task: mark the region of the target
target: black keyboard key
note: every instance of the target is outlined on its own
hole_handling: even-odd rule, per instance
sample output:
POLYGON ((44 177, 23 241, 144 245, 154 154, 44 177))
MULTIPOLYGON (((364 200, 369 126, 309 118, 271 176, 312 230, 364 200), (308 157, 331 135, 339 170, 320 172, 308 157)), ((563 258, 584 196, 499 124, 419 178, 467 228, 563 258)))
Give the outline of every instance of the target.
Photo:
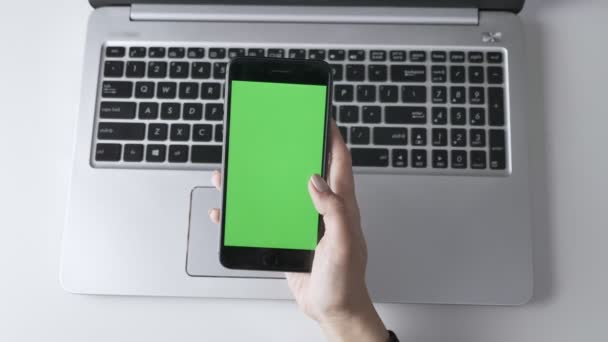
POLYGON ((217 142, 222 142, 223 140, 223 125, 221 124, 219 124, 215 126, 214 139, 217 142))
POLYGON ((506 145, 505 130, 491 129, 489 132, 489 139, 490 161, 490 168, 495 169, 504 170, 506 167, 506 145))
POLYGON ((350 65, 346 65, 346 79, 349 81, 363 81, 365 78, 365 67, 364 65, 352 64, 348 64, 350 65))
POLYGON ((95 151, 95 161, 119 161, 121 157, 121 144, 108 144, 100 143, 96 144, 95 151))
POLYGON ((438 104, 436 103, 442 104, 447 102, 447 88, 442 86, 433 86, 431 90, 432 94, 432 102, 436 104, 438 104))
POLYGON ((145 76, 146 66, 145 62, 137 61, 128 61, 126 67, 126 77, 131 78, 141 78, 145 76))
POLYGON ((337 81, 342 81, 343 79, 344 72, 343 67, 343 65, 339 64, 330 64, 330 68, 332 75, 332 79, 334 82, 337 81))
POLYGON ((267 56, 267 57, 274 58, 284 58, 285 54, 285 53, 284 49, 280 49, 274 48, 276 49, 268 49, 267 56))
POLYGON ((470 151, 471 167, 473 169, 486 169, 486 152, 484 151, 472 150, 474 151, 470 151))
POLYGON ((212 137, 212 133, 213 127, 211 124, 201 124, 199 125, 194 125, 193 128, 193 141, 200 142, 207 142, 211 141, 212 137))
POLYGON ((154 97, 155 87, 155 86, 154 82, 137 82, 135 86, 135 97, 138 98, 142 98, 149 99, 154 97))
POLYGON ((487 68, 488 78, 488 83, 493 84, 502 84, 504 81, 503 71, 502 67, 489 67, 487 68))
POLYGON ((383 50, 371 50, 370 53, 370 60, 373 61, 386 61, 387 57, 387 52, 383 50))
POLYGON ((453 125, 465 125, 466 123, 466 109, 462 107, 452 107, 450 110, 450 123, 453 125))
POLYGON ((224 59, 226 56, 226 49, 224 48, 210 48, 209 51, 209 58, 212 59, 224 59))
POLYGON ((201 98, 204 99, 219 99, 221 95, 221 87, 220 83, 206 83, 206 82, 201 84, 201 98))
POLYGON ((350 143, 354 145, 366 145, 370 143, 370 128, 368 127, 351 127, 350 130, 350 136, 351 138, 350 143))
POLYGON ((174 59, 172 58, 177 59, 184 58, 185 56, 185 48, 181 47, 172 47, 168 49, 168 57, 174 59))
POLYGON ((480 105, 485 103, 485 89, 481 87, 473 87, 469 88, 469 103, 475 105, 480 105))
POLYGON ((417 127, 418 128, 412 128, 411 131, 411 144, 415 146, 425 146, 427 143, 427 132, 425 128, 421 128, 417 127))
POLYGON ((471 51, 473 52, 468 52, 468 61, 471 63, 483 63, 484 59, 484 56, 482 52, 476 51, 471 51))
POLYGON ((412 62, 425 62, 427 58, 427 55, 425 51, 411 51, 409 60, 412 62))
POLYGON ((374 127, 373 134, 373 141, 375 145, 407 145, 407 128, 401 127, 374 127))
POLYGON ((288 54, 289 58, 298 59, 305 59, 306 57, 306 50, 304 49, 290 49, 288 54))
POLYGON ((473 147, 485 147, 486 145, 486 141, 485 130, 481 129, 471 129, 470 132, 470 138, 469 136, 470 142, 470 146, 473 147))
POLYGON ((245 49, 243 48, 230 48, 228 51, 228 57, 231 59, 238 57, 246 56, 245 55, 245 49))
POLYGON ((444 66, 432 66, 431 71, 431 81, 434 83, 443 83, 447 82, 447 68, 444 66))
POLYGON ((183 112, 182 114, 183 120, 190 120, 197 121, 202 119, 203 104, 199 103, 185 103, 183 108, 183 112))
POLYGON ((173 141, 188 141, 190 138, 190 125, 186 124, 173 124, 171 126, 170 139, 173 141))
POLYGON ((476 66, 472 66, 468 68, 469 74, 469 82, 477 84, 485 82, 484 81, 484 71, 483 67, 476 66))
POLYGON ((110 47, 106 47, 106 57, 120 58, 125 56, 126 49, 124 47, 108 46, 110 47))
POLYGON ((433 107, 432 110, 432 123, 435 125, 443 125, 447 124, 447 108, 443 107, 433 107))
POLYGON ((357 101, 362 102, 375 102, 376 100, 376 87, 373 85, 358 85, 357 88, 357 101))
POLYGON ((488 90, 489 117, 489 124, 492 126, 504 126, 505 122, 504 94, 503 88, 491 87, 488 90))
POLYGON ((347 85, 342 84, 338 85, 335 85, 334 92, 334 100, 337 102, 352 102, 354 99, 354 89, 353 85, 347 85))
POLYGON ((454 51, 450 52, 450 61, 453 63, 463 63, 465 60, 465 53, 461 51, 454 51))
POLYGON ((433 128, 432 131, 432 140, 431 142, 433 146, 447 146, 447 129, 441 128, 433 128))
POLYGON ((386 106, 385 109, 385 122, 392 124, 426 124, 427 120, 427 116, 426 107, 393 106, 386 106))
POLYGON ((222 146, 218 145, 193 145, 191 153, 191 162, 196 163, 217 164, 222 162, 222 146))
POLYGON ((195 62, 193 63, 192 64, 192 78, 195 79, 205 79, 210 78, 211 72, 211 63, 207 62, 195 62))
POLYGON ((337 106, 333 105, 332 104, 331 111, 331 115, 334 120, 337 121, 337 106))
POLYGON ((148 77, 151 78, 165 78, 167 75, 167 63, 165 62, 149 62, 148 65, 148 77))
POLYGON ((433 150, 432 153, 432 167, 435 168, 447 168, 448 164, 448 155, 446 150, 433 150))
POLYGON ((415 149, 411 151, 412 153, 412 167, 417 168, 426 168, 427 166, 427 154, 426 150, 416 149, 415 149))
POLYGON ((381 107, 379 106, 363 106, 362 109, 362 115, 363 123, 380 123, 381 121, 381 107))
POLYGON ((338 126, 338 128, 343 139, 344 143, 348 143, 347 134, 347 128, 343 126, 338 126))
POLYGON ((391 80, 394 82, 426 82, 426 66, 422 65, 391 65, 391 80))
POLYGON ((166 124, 159 124, 153 123, 155 124, 150 124, 148 128, 148 140, 155 141, 164 141, 167 139, 168 133, 168 125, 166 124))
POLYGON ((139 162, 143 160, 143 154, 144 146, 140 144, 126 144, 124 147, 123 160, 127 162, 139 162))
POLYGON ((136 103, 132 102, 101 102, 100 107, 100 118, 109 119, 131 119, 135 117, 136 103))
POLYGON ((149 162, 164 162, 166 159, 166 146, 164 145, 148 145, 146 151, 146 161, 149 162))
POLYGON ((326 51, 321 49, 310 49, 308 52, 308 57, 309 59, 318 60, 325 60, 326 56, 326 51))
POLYGON ((130 98, 133 93, 133 83, 124 81, 104 81, 102 85, 102 97, 107 98, 130 98))
POLYGON ((451 167, 457 169, 462 169, 467 168, 467 151, 461 150, 452 150, 451 153, 451 167))
POLYGON ((485 125, 485 109, 483 108, 475 107, 471 107, 469 110, 469 121, 470 125, 475 126, 481 126, 485 125))
POLYGON ((176 163, 184 163, 188 161, 188 146, 186 145, 171 145, 169 148, 169 162, 176 163))
POLYGON ((166 54, 166 48, 162 47, 151 47, 149 50, 148 54, 149 58, 164 58, 166 54))
POLYGON ((189 63, 187 62, 171 62, 170 65, 170 73, 169 71, 170 78, 187 78, 189 74, 189 63))
POLYGON ((146 48, 144 47, 131 47, 129 50, 129 57, 134 58, 142 58, 146 56, 146 48))
POLYGON ((340 106, 339 113, 339 122, 342 123, 357 123, 359 120, 359 107, 355 106, 340 106))
POLYGON ((176 120, 180 118, 181 110, 181 104, 179 103, 163 103, 161 106, 161 116, 160 114, 161 119, 166 120, 176 120))
POLYGON ((224 117, 224 111, 223 104, 219 103, 207 103, 205 109, 205 120, 210 121, 222 121, 224 117))
POLYGON ((375 167, 387 167, 389 164, 389 149, 365 148, 351 148, 352 166, 375 167))
POLYGON ((106 61, 104 65, 104 76, 107 77, 118 78, 123 76, 124 68, 124 62, 120 61, 106 61))
POLYGON ((179 88, 179 98, 182 99, 197 99, 199 95, 199 85, 198 83, 190 82, 183 82, 185 83, 180 83, 179 88))
POLYGON ((176 97, 177 93, 177 83, 173 82, 159 82, 158 84, 157 93, 157 97, 161 99, 172 99, 176 97))
POLYGON ((464 83, 465 81, 465 67, 463 66, 451 66, 450 69, 450 81, 453 83, 464 83))
POLYGON ((216 62, 213 66, 213 78, 218 79, 224 79, 226 78, 227 64, 228 63, 220 62, 216 62))
POLYGON ((451 129, 451 146, 458 147, 465 147, 467 143, 466 130, 467 129, 451 129))
POLYGON ((138 112, 138 117, 141 119, 157 119, 158 117, 158 113, 159 107, 158 103, 148 102, 140 102, 138 112))
POLYGON ((488 63, 502 63, 503 61, 503 56, 501 52, 489 52, 488 51, 487 56, 488 63))
POLYGON ((98 126, 97 137, 100 140, 143 140, 145 136, 145 128, 146 128, 144 123, 129 123, 107 122, 100 122, 98 126))
POLYGON ((203 48, 188 48, 187 53, 187 57, 191 59, 200 59, 204 58, 205 53, 205 49, 203 48))
POLYGON ((380 101, 386 103, 394 102, 398 102, 399 93, 398 92, 398 87, 393 85, 381 85, 379 88, 380 101))
POLYGON ((388 69, 386 65, 382 65, 378 64, 379 65, 369 65, 368 68, 368 77, 370 81, 377 82, 382 82, 387 81, 388 75, 387 76, 387 71, 388 69))
MULTIPOLYGON (((345 50, 341 49, 333 49, 328 51, 328 59, 331 61, 344 61, 345 59, 346 54, 345 50)), ((323 57, 325 53, 323 50, 323 57)))
POLYGON ((466 101, 466 89, 463 87, 451 87, 450 90, 450 102, 454 104, 464 104, 466 101))
POLYGON ((247 56, 254 57, 264 57, 265 55, 265 49, 261 48, 249 48, 247 52, 247 56))
POLYGON ((427 96, 427 90, 425 86, 402 86, 402 99, 404 103, 425 103, 427 96))
POLYGON ((432 51, 431 54, 431 61, 434 62, 446 62, 447 60, 447 53, 444 51, 432 51))
POLYGON ((402 168, 407 167, 408 163, 408 151, 404 149, 393 149, 392 152, 392 165, 393 167, 402 168))
POLYGON ((394 50, 390 51, 390 60, 394 62, 402 62, 406 61, 406 52, 402 50, 394 50))
POLYGON ((366 56, 366 54, 364 50, 349 50, 348 53, 348 60, 351 61, 364 61, 366 56))

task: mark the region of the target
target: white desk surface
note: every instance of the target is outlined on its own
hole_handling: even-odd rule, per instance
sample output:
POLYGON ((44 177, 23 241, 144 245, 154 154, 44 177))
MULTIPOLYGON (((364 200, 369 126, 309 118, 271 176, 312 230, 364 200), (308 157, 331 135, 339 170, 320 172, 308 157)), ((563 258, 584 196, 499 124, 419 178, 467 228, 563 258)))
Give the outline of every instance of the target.
MULTIPOLYGON (((255 341, 304 341, 321 340, 321 335, 315 324, 298 311, 292 302, 171 298, 112 297, 73 295, 63 292, 58 281, 60 248, 78 98, 86 23, 91 9, 85 0, 12 0, 0 5, 0 222, 0 341, 211 341, 232 340, 255 341)), ((431 342, 594 341, 608 341, 608 226, 606 222, 608 185, 608 105, 606 101, 608 74, 608 0, 528 0, 523 15, 527 37, 531 88, 535 99, 531 113, 533 176, 535 297, 530 304, 520 307, 487 307, 428 305, 378 305, 379 310, 387 325, 396 331, 403 341, 431 342)))

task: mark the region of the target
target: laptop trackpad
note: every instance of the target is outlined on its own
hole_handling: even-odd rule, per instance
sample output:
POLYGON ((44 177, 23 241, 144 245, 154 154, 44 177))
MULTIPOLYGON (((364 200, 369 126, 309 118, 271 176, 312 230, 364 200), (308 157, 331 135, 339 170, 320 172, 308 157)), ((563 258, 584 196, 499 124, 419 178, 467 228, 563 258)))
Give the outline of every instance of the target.
POLYGON ((256 278, 284 278, 283 273, 279 272, 243 271, 224 268, 219 262, 220 226, 213 223, 209 220, 208 211, 210 208, 219 207, 220 201, 220 194, 215 188, 209 187, 196 187, 191 194, 191 200, 186 269, 187 273, 191 276, 214 277, 233 277, 256 278))

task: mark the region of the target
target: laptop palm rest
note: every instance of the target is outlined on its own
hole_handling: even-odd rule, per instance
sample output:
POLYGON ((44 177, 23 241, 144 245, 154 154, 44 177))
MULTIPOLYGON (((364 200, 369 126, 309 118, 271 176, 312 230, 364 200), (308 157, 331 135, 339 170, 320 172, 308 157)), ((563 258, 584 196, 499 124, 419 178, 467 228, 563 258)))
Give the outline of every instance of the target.
POLYGON ((209 187, 198 187, 193 189, 191 193, 188 244, 186 266, 186 271, 190 276, 203 277, 228 277, 251 278, 284 278, 283 273, 279 272, 244 271, 240 270, 233 270, 225 268, 219 263, 220 226, 210 221, 208 214, 208 209, 219 207, 220 201, 220 194, 215 188, 209 187))

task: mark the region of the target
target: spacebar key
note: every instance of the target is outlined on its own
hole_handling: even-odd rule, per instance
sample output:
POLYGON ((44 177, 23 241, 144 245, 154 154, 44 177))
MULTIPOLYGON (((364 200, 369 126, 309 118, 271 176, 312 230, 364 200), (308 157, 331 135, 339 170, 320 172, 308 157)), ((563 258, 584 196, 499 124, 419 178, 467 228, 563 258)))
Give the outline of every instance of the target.
POLYGON ((388 149, 361 148, 352 148, 351 150, 352 162, 353 166, 380 167, 387 167, 389 163, 388 157, 389 153, 388 149))
POLYGON ((221 163, 222 159, 222 145, 193 145, 192 150, 191 159, 192 163, 209 163, 213 164, 216 163, 221 163))

